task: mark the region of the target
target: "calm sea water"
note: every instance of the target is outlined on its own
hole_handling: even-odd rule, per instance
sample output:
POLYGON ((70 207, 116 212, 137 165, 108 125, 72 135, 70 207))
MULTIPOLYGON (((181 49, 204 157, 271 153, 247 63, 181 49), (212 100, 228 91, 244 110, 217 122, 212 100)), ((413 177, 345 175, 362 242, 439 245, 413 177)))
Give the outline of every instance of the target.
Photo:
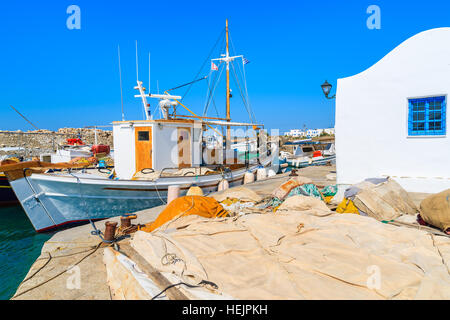
POLYGON ((34 261, 40 254, 43 245, 53 234, 39 234, 35 232, 25 213, 20 206, 13 206, 4 208, 0 207, 0 300, 10 299, 16 291, 19 284, 25 277, 34 261))

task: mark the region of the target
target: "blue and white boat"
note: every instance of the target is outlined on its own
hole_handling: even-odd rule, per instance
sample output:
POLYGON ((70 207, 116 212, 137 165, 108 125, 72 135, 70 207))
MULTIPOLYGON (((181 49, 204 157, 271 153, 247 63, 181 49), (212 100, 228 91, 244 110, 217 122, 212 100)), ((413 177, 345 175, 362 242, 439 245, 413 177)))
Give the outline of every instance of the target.
POLYGON ((322 165, 335 164, 336 159, 336 155, 334 143, 329 143, 325 146, 324 150, 316 150, 314 143, 302 141, 297 143, 290 143, 295 146, 293 153, 294 154, 290 154, 286 152, 283 153, 283 160, 287 162, 290 167, 298 168, 302 168, 310 166, 322 165))
MULTIPOLYGON (((242 166, 233 170, 226 170, 225 167, 218 166, 218 170, 205 170, 200 167, 196 168, 184 168, 185 175, 174 175, 158 173, 158 177, 140 180, 126 179, 112 179, 89 172, 54 173, 30 174, 14 180, 10 179, 10 183, 23 208, 37 232, 44 232, 61 227, 93 220, 103 219, 145 209, 164 204, 167 198, 168 186, 180 186, 180 195, 184 195, 193 184, 200 186, 205 194, 216 191, 219 183, 224 179, 228 181, 230 186, 236 186, 242 184, 245 171, 256 172, 258 165, 256 163, 248 167, 242 166), (203 174, 197 174, 202 170, 203 174)), ((270 166, 271 159, 267 158, 261 163, 266 166, 270 166)), ((149 169, 145 169, 141 172, 151 171, 149 169)))
MULTIPOLYGON (((232 122, 230 118, 230 101, 231 91, 227 80, 226 103, 226 119, 197 116, 181 103, 181 97, 168 94, 147 94, 142 82, 137 79, 138 98, 142 99, 146 120, 113 121, 114 154, 114 172, 105 172, 106 169, 58 171, 43 171, 47 168, 66 166, 35 161, 0 166, 0 172, 5 172, 10 184, 36 231, 42 232, 76 223, 101 219, 134 212, 164 204, 169 186, 178 186, 183 196, 193 184, 202 188, 205 194, 216 191, 220 182, 225 179, 231 187, 242 184, 245 172, 256 172, 258 168, 271 166, 274 158, 278 156, 277 150, 267 151, 268 145, 264 142, 257 145, 259 157, 242 161, 236 155, 236 151, 230 147, 230 127, 253 128, 257 133, 264 127, 253 122, 249 123, 232 122), (215 131, 226 143, 219 143, 217 148, 207 148, 205 131, 209 129, 215 131), (159 100, 162 119, 153 120, 147 98, 155 98, 159 100), (189 111, 190 115, 178 115, 176 109, 184 108, 189 111), (227 131, 226 140, 216 128, 223 127, 227 131)), ((228 78, 230 66, 235 59, 244 66, 243 56, 230 56, 227 41, 225 53, 218 59, 212 59, 217 69, 225 70, 228 78)))

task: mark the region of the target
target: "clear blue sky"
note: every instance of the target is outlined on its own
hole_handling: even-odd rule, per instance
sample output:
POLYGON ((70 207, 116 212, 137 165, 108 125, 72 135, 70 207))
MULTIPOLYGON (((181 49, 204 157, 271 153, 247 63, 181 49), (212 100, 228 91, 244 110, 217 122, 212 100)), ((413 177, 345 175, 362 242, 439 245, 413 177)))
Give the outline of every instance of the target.
MULTIPOLYGON (((50 1, 10 1, 2 3, 0 11, 0 86, 1 130, 33 129, 10 108, 11 103, 40 128, 80 127, 92 125, 105 125, 121 118, 117 47, 120 43, 126 119, 142 119, 142 108, 139 100, 134 98, 135 73, 135 39, 139 42, 140 77, 148 87, 148 52, 151 52, 151 90, 155 92, 157 79, 161 90, 192 81, 224 27, 225 19, 229 19, 232 40, 238 54, 244 54, 251 62, 246 69, 248 88, 252 107, 258 121, 270 128, 278 128, 282 131, 305 126, 309 128, 327 127, 334 124, 334 101, 325 99, 319 85, 326 79, 335 86, 338 78, 350 76, 367 69, 403 41, 417 33, 432 28, 449 26, 450 2, 442 0, 412 1, 395 0, 285 1, 137 1, 54 0, 50 1), (374 4, 381 8, 381 30, 370 30, 366 27, 367 7, 374 4), (75 4, 81 8, 81 30, 67 30, 67 6, 75 4)), ((199 82, 184 100, 195 112, 202 113, 206 92, 206 82, 199 82)), ((236 96, 232 98, 232 119, 238 121, 248 120, 237 91, 233 90, 236 96)), ((218 107, 223 117, 225 107, 222 102, 218 107)), ((224 97, 224 86, 217 91, 224 97)))

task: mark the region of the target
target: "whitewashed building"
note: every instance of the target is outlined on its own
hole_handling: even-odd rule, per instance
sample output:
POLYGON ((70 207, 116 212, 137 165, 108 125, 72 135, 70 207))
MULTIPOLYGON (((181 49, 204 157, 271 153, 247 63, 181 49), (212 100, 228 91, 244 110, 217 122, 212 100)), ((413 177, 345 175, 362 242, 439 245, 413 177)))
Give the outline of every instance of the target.
POLYGON ((297 137, 315 137, 319 136, 324 133, 331 135, 334 135, 334 128, 327 128, 323 129, 309 129, 305 131, 304 130, 296 129, 292 129, 288 132, 284 132, 286 136, 297 137))
POLYGON ((296 137, 305 137, 306 135, 306 133, 300 129, 292 129, 288 132, 285 132, 286 137, 287 136, 296 137))
POLYGON ((449 125, 447 108, 450 89, 450 28, 437 28, 420 33, 405 41, 370 68, 356 75, 338 80, 336 98, 336 121, 337 179, 338 184, 343 187, 371 177, 392 177, 408 191, 415 192, 435 193, 450 188, 450 141, 448 129, 449 125))

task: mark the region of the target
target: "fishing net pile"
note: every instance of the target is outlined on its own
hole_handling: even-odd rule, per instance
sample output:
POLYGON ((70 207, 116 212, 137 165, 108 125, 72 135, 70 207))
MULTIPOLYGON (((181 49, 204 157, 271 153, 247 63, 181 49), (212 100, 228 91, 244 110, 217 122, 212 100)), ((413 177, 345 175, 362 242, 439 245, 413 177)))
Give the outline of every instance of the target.
MULTIPOLYGON (((388 181, 372 181, 357 190, 360 208, 364 204, 367 215, 339 213, 331 211, 324 200, 324 192, 334 193, 335 189, 331 187, 322 190, 304 178, 295 178, 277 187, 269 198, 264 199, 252 191, 243 187, 223 193, 215 199, 207 197, 190 207, 187 196, 178 201, 183 208, 177 211, 173 205, 166 213, 166 221, 158 221, 148 232, 138 231, 132 237, 131 246, 153 267, 173 284, 184 283, 177 288, 191 299, 444 299, 450 299, 450 239, 423 230, 395 226, 378 221, 396 216, 399 211, 411 216, 416 209, 398 186, 388 181), (372 203, 369 194, 384 202, 382 209, 372 203), (202 214, 182 213, 198 207, 202 214), (238 214, 230 214, 229 209, 237 205, 238 214), (385 215, 377 216, 383 210, 387 210, 385 215), (274 203, 275 197, 281 203, 274 203)), ((111 272, 107 275, 111 289, 124 299, 145 299, 153 297, 161 290, 148 279, 137 279, 146 275, 128 276, 134 279, 133 285, 140 283, 140 293, 130 287, 131 293, 127 294, 127 281, 117 282, 118 273, 111 272)), ((113 270, 119 264, 131 274, 137 270, 123 257, 113 256, 111 252, 105 255, 108 270, 113 270)))
MULTIPOLYGON (((160 272, 173 278, 174 283, 183 282, 193 285, 206 281, 216 284, 217 289, 203 291, 220 296, 230 296, 237 299, 450 299, 450 279, 448 262, 450 258, 450 240, 445 237, 436 237, 419 230, 400 228, 378 222, 374 219, 352 214, 333 214, 323 217, 321 211, 313 207, 302 211, 287 211, 264 214, 251 214, 228 218, 210 219, 193 215, 182 217, 172 222, 167 229, 163 226, 150 233, 139 231, 134 235, 131 244, 135 250, 160 272)), ((189 288, 181 287, 185 291, 189 296, 189 288)))

